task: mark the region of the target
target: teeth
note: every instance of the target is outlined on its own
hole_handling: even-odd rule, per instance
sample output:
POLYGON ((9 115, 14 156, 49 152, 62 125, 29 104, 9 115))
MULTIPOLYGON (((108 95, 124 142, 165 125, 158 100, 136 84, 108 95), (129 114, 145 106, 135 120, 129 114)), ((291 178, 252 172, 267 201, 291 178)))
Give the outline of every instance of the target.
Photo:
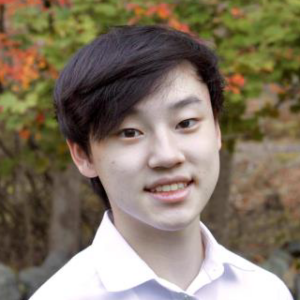
POLYGON ((174 191, 178 190, 183 189, 187 186, 187 183, 176 183, 169 185, 165 185, 159 186, 154 189, 151 189, 151 192, 165 192, 174 191))
POLYGON ((164 192, 167 192, 171 190, 172 186, 168 185, 164 185, 162 188, 163 193, 164 192))
POLYGON ((171 187, 172 192, 173 191, 178 189, 179 188, 178 184, 172 184, 171 187))
POLYGON ((188 185, 186 184, 180 183, 178 184, 179 188, 179 189, 183 189, 188 185))

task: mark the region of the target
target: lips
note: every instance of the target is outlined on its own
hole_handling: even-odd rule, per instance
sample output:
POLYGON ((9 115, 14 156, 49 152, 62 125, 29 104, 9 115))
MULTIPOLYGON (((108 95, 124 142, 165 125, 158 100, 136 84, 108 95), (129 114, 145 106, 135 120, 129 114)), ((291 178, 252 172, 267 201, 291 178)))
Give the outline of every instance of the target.
POLYGON ((192 181, 192 179, 188 177, 182 176, 177 176, 175 177, 167 177, 157 180, 150 184, 151 185, 146 186, 145 190, 149 192, 154 190, 158 188, 159 187, 166 185, 179 184, 177 183, 190 184, 192 181))
POLYGON ((176 183, 169 185, 162 185, 150 190, 150 192, 167 192, 181 190, 185 188, 185 187, 189 184, 180 182, 181 183, 176 183))
MULTIPOLYGON (((182 188, 175 190, 166 191, 162 190, 162 186, 166 187, 166 185, 159 185, 161 184, 151 185, 155 187, 149 190, 146 189, 147 193, 149 193, 150 197, 156 201, 158 201, 161 203, 168 204, 172 204, 185 202, 188 198, 190 193, 193 186, 193 184, 192 186, 193 180, 189 181, 190 182, 185 181, 184 188, 182 188)), ((169 185, 173 183, 173 181, 167 181, 169 185)))
POLYGON ((186 201, 188 198, 192 188, 194 180, 187 176, 175 176, 171 177, 165 177, 155 181, 147 186, 144 190, 149 194, 152 199, 161 203, 167 204, 171 204, 180 203, 186 201))

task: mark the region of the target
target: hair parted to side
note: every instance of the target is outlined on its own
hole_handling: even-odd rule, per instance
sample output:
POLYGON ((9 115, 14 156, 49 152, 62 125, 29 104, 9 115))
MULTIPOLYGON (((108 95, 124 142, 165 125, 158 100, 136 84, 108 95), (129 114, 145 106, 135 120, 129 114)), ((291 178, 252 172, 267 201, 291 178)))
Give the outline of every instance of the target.
MULTIPOLYGON (((62 71, 56 83, 54 94, 54 103, 58 122, 65 138, 76 143, 84 150, 86 154, 90 156, 90 140, 100 141, 118 127, 133 107, 139 102, 159 88, 165 75, 183 61, 188 61, 195 67, 200 79, 207 85, 210 95, 212 107, 215 119, 217 119, 223 107, 223 93, 224 81, 218 69, 218 60, 214 52, 205 45, 202 41, 187 34, 167 27, 156 25, 150 25, 144 26, 135 25, 131 26, 118 26, 111 29, 77 52, 71 59, 62 71)), ((104 201, 106 208, 110 208, 109 201, 99 178, 92 178, 91 182, 95 191, 104 201)))

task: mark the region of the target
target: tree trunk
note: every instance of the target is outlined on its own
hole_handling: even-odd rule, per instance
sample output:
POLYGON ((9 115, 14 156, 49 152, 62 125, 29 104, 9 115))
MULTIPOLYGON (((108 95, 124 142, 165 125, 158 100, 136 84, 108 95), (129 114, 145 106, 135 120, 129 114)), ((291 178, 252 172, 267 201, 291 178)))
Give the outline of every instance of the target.
POLYGON ((220 161, 221 167, 219 179, 215 190, 200 219, 207 225, 214 235, 219 242, 226 245, 226 239, 228 235, 228 219, 230 207, 229 201, 231 178, 232 162, 233 154, 225 150, 221 150, 220 155, 220 161))
POLYGON ((82 179, 80 174, 73 164, 70 164, 64 172, 56 172, 53 176, 52 212, 50 219, 49 234, 49 253, 54 252, 61 252, 68 256, 70 256, 78 252, 80 243, 80 228, 81 206, 80 191, 82 179))

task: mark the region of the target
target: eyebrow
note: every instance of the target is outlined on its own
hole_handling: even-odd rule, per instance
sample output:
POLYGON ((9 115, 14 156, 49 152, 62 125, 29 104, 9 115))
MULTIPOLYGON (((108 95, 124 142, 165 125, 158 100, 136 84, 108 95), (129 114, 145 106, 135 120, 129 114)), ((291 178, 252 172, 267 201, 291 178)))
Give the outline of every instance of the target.
MULTIPOLYGON (((189 96, 187 97, 169 105, 168 108, 169 109, 172 111, 177 111, 187 106, 198 104, 196 105, 202 105, 203 101, 196 96, 189 96)), ((140 109, 133 107, 130 111, 128 115, 137 115, 141 113, 140 109)))
POLYGON ((171 104, 168 108, 174 111, 178 110, 190 105, 195 104, 202 104, 202 100, 195 96, 190 96, 188 97, 171 104))

